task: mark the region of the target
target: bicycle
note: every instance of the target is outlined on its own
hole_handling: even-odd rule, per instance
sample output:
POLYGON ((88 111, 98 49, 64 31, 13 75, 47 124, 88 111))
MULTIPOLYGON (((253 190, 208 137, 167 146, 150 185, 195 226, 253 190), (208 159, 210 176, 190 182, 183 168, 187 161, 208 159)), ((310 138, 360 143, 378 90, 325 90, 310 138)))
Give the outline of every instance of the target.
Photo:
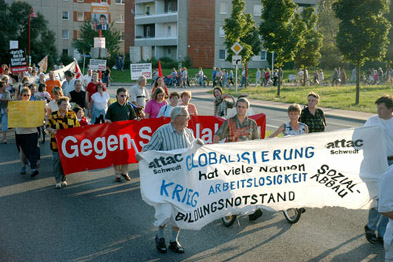
MULTIPOLYGON (((282 211, 284 215, 284 216, 289 224, 294 224, 298 222, 300 220, 301 214, 305 212, 305 209, 303 208, 298 208, 300 209, 295 208, 291 208, 291 209, 284 210, 282 211)), ((236 220, 238 223, 238 225, 240 225, 239 218, 245 215, 228 215, 230 216, 225 216, 221 219, 223 224, 225 227, 229 227, 233 225, 233 224, 236 220)))

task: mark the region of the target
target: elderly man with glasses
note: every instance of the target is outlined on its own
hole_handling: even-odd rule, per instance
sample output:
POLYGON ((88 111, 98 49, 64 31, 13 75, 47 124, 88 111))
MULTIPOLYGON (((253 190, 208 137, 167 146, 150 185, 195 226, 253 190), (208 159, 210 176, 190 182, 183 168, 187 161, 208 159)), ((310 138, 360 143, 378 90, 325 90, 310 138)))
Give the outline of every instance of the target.
MULTIPOLYGON (((160 151, 167 151, 189 147, 195 139, 193 132, 189 129, 187 127, 190 117, 186 106, 178 106, 173 108, 170 115, 171 119, 171 123, 163 125, 156 130, 148 144, 143 147, 143 151, 157 150, 160 151)), ((171 221, 171 217, 167 217, 168 213, 167 210, 170 209, 170 204, 157 204, 155 207, 156 211, 155 216, 157 220, 166 220, 162 224, 158 225, 159 227, 155 240, 156 247, 160 253, 167 253, 167 247, 165 242, 164 231, 167 221, 171 221)), ((172 231, 169 249, 176 253, 184 253, 184 249, 178 241, 178 237, 180 229, 176 226, 172 226, 172 231)), ((137 153, 136 158, 138 162, 142 158, 137 153)), ((203 145, 202 140, 198 139, 198 144, 203 145)))

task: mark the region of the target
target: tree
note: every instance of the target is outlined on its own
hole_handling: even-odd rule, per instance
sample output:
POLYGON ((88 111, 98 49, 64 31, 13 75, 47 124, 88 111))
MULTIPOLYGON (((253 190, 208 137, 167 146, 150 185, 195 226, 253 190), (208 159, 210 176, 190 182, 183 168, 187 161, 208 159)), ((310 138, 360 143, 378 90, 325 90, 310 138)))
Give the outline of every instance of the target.
MULTIPOLYGON (((26 55, 28 55, 28 45, 29 47, 28 39, 29 29, 28 25, 29 15, 29 10, 31 7, 28 3, 19 1, 14 2, 9 6, 2 0, 0 0, 0 23, 2 26, 2 31, 0 39, 0 60, 7 64, 10 60, 9 51, 9 40, 17 40, 19 45, 19 49, 24 50, 26 55)), ((32 62, 38 63, 42 58, 48 55, 48 61, 49 65, 53 65, 57 56, 57 52, 55 44, 55 33, 47 28, 48 23, 42 14, 38 12, 35 17, 31 17, 31 26, 30 30, 31 36, 30 38, 32 62)))
POLYGON ((244 13, 245 7, 245 0, 232 0, 232 10, 230 18, 225 19, 225 24, 223 28, 225 32, 225 42, 226 48, 228 52, 227 61, 232 61, 232 56, 235 53, 230 49, 237 41, 244 47, 240 53, 242 57, 242 63, 247 64, 251 59, 254 55, 258 54, 261 50, 261 43, 258 32, 251 14, 244 13))
MULTIPOLYGON (((387 49, 388 50, 386 56, 385 60, 389 69, 393 64, 393 26, 392 26, 389 31, 388 37, 390 43, 387 49)), ((391 25, 393 25, 393 1, 390 1, 389 6, 389 11, 385 16, 391 25)))
POLYGON ((342 62, 343 57, 336 45, 336 37, 338 29, 339 21, 335 15, 332 5, 335 0, 318 0, 318 23, 317 28, 319 32, 323 35, 323 43, 320 51, 321 55, 320 65, 325 69, 327 68, 332 69, 342 62))
POLYGON ((303 36, 305 29, 305 24, 301 21, 300 16, 296 11, 297 5, 291 0, 277 0, 273 1, 269 0, 261 0, 263 7, 262 16, 262 22, 260 26, 260 33, 262 37, 264 48, 270 52, 276 52, 275 61, 279 69, 279 79, 277 92, 277 96, 280 96, 280 89, 282 78, 282 68, 285 63, 293 60, 299 47, 303 45, 303 36))
POLYGON ((369 59, 373 60, 384 57, 386 53, 388 42, 388 32, 391 26, 388 21, 384 16, 387 8, 386 0, 339 0, 333 4, 333 8, 340 21, 339 28, 336 39, 338 47, 344 56, 344 59, 356 65, 356 95, 355 104, 359 104, 360 86, 360 67, 369 59))
MULTIPOLYGON (((92 47, 94 47, 94 38, 99 36, 99 32, 93 29, 91 22, 92 21, 86 20, 80 29, 81 33, 81 39, 74 39, 72 45, 77 49, 79 53, 84 54, 89 54, 92 47)), ((119 45, 120 39, 120 33, 113 28, 113 21, 107 30, 102 30, 102 37, 104 37, 108 56, 112 55, 117 54, 119 49, 120 49, 119 45)))
POLYGON ((304 34, 304 45, 298 49, 298 52, 296 53, 295 62, 296 65, 303 67, 304 75, 303 73, 304 78, 303 85, 305 85, 307 81, 305 71, 307 67, 316 66, 318 65, 320 60, 321 56, 320 50, 322 45, 323 36, 318 32, 316 28, 318 17, 314 14, 315 8, 309 7, 304 9, 301 15, 303 21, 306 27, 304 34))

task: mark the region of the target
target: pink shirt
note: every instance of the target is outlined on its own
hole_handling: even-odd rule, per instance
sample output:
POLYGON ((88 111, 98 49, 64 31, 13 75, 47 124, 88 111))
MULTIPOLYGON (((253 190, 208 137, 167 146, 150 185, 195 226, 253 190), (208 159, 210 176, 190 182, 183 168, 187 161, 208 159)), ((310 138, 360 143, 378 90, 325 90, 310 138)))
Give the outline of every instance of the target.
POLYGON ((146 113, 150 114, 149 118, 157 118, 157 116, 161 108, 162 107, 168 104, 166 100, 162 101, 164 102, 159 103, 152 99, 150 100, 149 100, 145 107, 145 113, 146 113))

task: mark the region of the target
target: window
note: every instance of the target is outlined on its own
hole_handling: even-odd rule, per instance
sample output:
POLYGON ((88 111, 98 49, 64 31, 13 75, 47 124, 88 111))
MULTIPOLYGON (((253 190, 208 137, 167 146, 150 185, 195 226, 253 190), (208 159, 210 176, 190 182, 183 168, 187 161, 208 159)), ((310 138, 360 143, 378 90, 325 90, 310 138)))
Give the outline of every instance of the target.
POLYGON ((119 14, 118 20, 115 22, 120 23, 124 23, 124 18, 123 14, 119 14))
POLYGON ((267 51, 266 50, 262 50, 261 52, 260 59, 263 61, 267 61, 267 51))
POLYGON ((220 14, 227 14, 227 4, 225 3, 220 3, 220 14))
POLYGON ((150 15, 150 6, 146 6, 146 15, 150 15))
POLYGON ((262 12, 262 5, 254 5, 254 10, 253 12, 254 16, 260 17, 262 12))
POLYGON ((168 29, 168 36, 171 36, 171 26, 169 24, 168 29))
POLYGON ((171 54, 171 49, 167 49, 167 55, 170 56, 171 54))
POLYGON ((101 0, 101 3, 107 3, 109 1, 105 0, 101 0))
POLYGON ((69 39, 69 30, 62 30, 62 38, 65 39, 69 39))
POLYGON ((84 21, 84 12, 77 12, 77 21, 84 21))
POLYGON ((69 12, 67 11, 62 11, 62 20, 69 20, 69 12))
POLYGON ((224 49, 220 49, 219 52, 219 60, 225 60, 226 56, 226 50, 224 49))
POLYGON ((120 32, 120 36, 119 41, 124 41, 124 32, 120 32))
POLYGON ((169 2, 168 5, 168 12, 171 12, 172 10, 172 2, 169 2))
POLYGON ((219 33, 219 37, 225 37, 225 32, 222 26, 220 26, 219 33))
POLYGON ((116 2, 114 3, 119 4, 125 4, 125 1, 123 0, 116 0, 116 2))
POLYGON ((83 0, 77 0, 77 2, 79 2, 83 3, 85 1, 83 0))
POLYGON ((76 31, 76 38, 79 40, 83 39, 81 37, 81 31, 77 30, 79 31, 76 31))
POLYGON ((62 52, 63 55, 68 55, 68 49, 63 49, 62 52))

